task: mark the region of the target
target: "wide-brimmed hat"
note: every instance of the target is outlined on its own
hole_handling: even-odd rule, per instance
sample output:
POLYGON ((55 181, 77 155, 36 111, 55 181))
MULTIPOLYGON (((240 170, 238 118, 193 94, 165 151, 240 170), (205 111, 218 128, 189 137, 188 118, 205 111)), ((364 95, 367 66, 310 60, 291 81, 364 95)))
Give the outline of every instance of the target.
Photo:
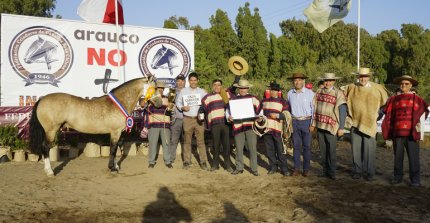
POLYGON ((266 87, 268 87, 272 90, 275 90, 280 91, 281 89, 281 88, 280 84, 276 83, 276 81, 274 80, 272 81, 271 81, 269 86, 266 87))
POLYGON ((302 73, 293 73, 292 72, 291 77, 286 78, 290 80, 299 79, 305 79, 309 78, 302 73))
POLYGON ((355 73, 356 75, 361 76, 371 76, 375 73, 374 72, 370 72, 370 68, 359 68, 358 72, 355 73))
POLYGON ((236 75, 241 75, 246 74, 249 68, 247 61, 243 58, 239 56, 231 56, 233 57, 229 58, 228 65, 229 68, 232 73, 236 75))
POLYGON ((250 84, 248 80, 242 79, 240 80, 239 81, 239 82, 235 84, 233 84, 234 87, 241 88, 249 88, 253 86, 254 85, 250 84))
POLYGON ((166 83, 160 80, 157 80, 156 83, 156 88, 166 88, 166 83))
POLYGON ((340 77, 336 77, 335 73, 324 73, 323 76, 318 78, 320 80, 336 80, 342 78, 340 77))
POLYGON ((418 81, 412 78, 411 76, 407 75, 402 75, 402 76, 394 78, 393 83, 395 84, 399 84, 402 82, 400 81, 407 80, 411 82, 413 86, 417 86, 418 85, 418 81))

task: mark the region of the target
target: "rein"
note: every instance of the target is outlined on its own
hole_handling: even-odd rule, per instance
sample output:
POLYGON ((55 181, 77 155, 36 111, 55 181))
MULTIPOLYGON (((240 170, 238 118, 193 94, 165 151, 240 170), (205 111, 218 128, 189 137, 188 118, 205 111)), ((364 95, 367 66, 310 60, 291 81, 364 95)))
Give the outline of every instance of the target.
POLYGON ((108 96, 109 98, 121 112, 126 118, 126 130, 129 134, 130 133, 132 126, 133 128, 134 122, 133 117, 130 115, 128 113, 124 108, 117 98, 110 92, 109 91, 108 96))

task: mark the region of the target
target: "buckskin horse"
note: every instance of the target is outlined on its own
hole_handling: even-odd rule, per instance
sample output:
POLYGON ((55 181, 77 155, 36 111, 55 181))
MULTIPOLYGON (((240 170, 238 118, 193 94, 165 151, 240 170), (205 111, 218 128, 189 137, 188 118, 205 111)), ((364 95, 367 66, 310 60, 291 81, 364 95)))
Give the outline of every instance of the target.
POLYGON ((68 127, 83 133, 94 134, 110 134, 110 153, 108 167, 112 172, 119 172, 119 165, 114 161, 122 131, 126 128, 126 119, 125 114, 130 114, 133 110, 142 96, 150 100, 157 106, 161 106, 161 99, 159 94, 155 94, 150 97, 148 89, 153 88, 154 82, 152 76, 149 79, 145 78, 137 78, 124 83, 111 91, 109 95, 91 99, 85 99, 65 93, 57 93, 49 94, 39 99, 33 108, 30 123, 30 149, 32 153, 39 155, 43 155, 45 167, 43 168, 48 176, 55 176, 51 167, 49 157, 49 151, 58 130, 62 127, 68 127), (112 100, 112 96, 116 99, 117 103, 112 100), (123 112, 118 108, 123 107, 123 112))

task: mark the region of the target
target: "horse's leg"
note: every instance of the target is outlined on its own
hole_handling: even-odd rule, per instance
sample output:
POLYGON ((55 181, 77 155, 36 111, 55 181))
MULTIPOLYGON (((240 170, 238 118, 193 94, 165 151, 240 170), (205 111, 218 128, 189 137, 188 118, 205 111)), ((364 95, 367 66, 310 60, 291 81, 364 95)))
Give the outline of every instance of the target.
POLYGON ((50 149, 53 141, 54 141, 56 134, 57 130, 51 130, 46 133, 46 143, 44 146, 44 169, 47 176, 54 176, 54 173, 50 163, 49 154, 50 149))
POLYGON ((110 155, 109 160, 108 167, 111 171, 112 172, 116 171, 117 172, 119 171, 119 167, 115 160, 116 152, 117 154, 118 144, 119 140, 121 136, 121 131, 119 132, 111 132, 110 137, 110 155))

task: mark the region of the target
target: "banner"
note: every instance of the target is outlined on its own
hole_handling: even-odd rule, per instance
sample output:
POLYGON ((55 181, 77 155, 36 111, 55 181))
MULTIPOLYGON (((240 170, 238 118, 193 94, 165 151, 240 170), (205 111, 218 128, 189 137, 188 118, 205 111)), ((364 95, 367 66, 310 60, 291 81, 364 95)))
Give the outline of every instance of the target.
POLYGON ((187 76, 194 67, 194 31, 154 28, 147 28, 132 26, 122 26, 118 35, 115 28, 110 24, 96 24, 85 22, 71 21, 46 18, 1 14, 1 77, 0 106, 20 106, 33 105, 38 98, 49 93, 62 92, 88 98, 102 96, 118 85, 122 84, 121 79, 126 81, 136 78, 152 75, 164 82, 169 86, 174 86, 176 76, 181 74, 187 76), (117 53, 117 39, 120 43, 120 49, 117 53))

